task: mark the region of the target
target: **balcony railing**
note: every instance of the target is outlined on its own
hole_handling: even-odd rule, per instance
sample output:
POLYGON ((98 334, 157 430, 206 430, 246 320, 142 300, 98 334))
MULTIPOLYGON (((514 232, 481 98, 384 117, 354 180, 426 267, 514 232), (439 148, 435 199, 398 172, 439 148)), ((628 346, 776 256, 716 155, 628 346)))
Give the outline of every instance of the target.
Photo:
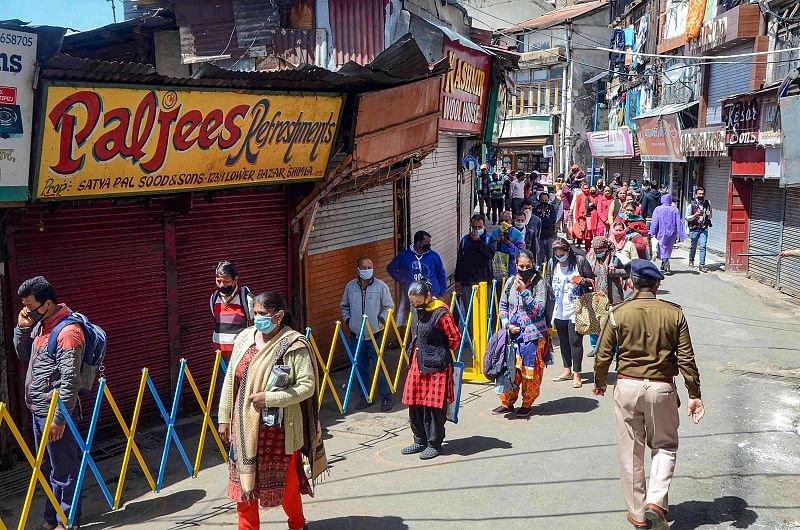
POLYGON ((511 98, 509 113, 510 116, 532 115, 544 115, 561 112, 562 108, 561 80, 551 80, 517 87, 517 91, 511 98))

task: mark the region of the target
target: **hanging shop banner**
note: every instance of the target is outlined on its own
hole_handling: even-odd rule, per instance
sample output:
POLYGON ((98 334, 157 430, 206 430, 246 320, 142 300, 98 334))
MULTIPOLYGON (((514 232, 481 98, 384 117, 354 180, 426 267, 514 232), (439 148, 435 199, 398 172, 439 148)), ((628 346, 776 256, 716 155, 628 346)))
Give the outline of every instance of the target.
POLYGON ((653 162, 685 162, 686 158, 681 149, 680 127, 676 113, 662 116, 655 116, 637 120, 638 127, 637 138, 639 144, 641 161, 653 162))
POLYGON ((0 202, 27 201, 30 170, 31 132, 34 94, 33 89, 37 47, 37 35, 29 33, 0 28, 0 202))
POLYGON ((444 52, 449 61, 450 69, 445 79, 443 90, 443 115, 439 128, 443 130, 481 134, 483 130, 483 122, 489 97, 489 80, 491 59, 489 55, 461 45, 454 41, 445 38, 444 52))
POLYGON ((633 157, 634 151, 632 137, 628 127, 621 127, 614 130, 586 133, 586 137, 593 157, 633 157))
POLYGON ((48 85, 40 130, 41 146, 36 172, 35 197, 41 199, 61 199, 83 197, 146 194, 323 179, 338 127, 343 99, 340 95, 302 94, 293 95, 265 93, 108 87, 96 86, 91 87, 48 85))
POLYGON ((780 98, 779 102, 780 112, 782 119, 782 152, 784 168, 788 169, 782 173, 782 184, 789 186, 800 186, 800 171, 795 170, 789 171, 788 168, 796 168, 800 167, 800 96, 788 96, 780 98))

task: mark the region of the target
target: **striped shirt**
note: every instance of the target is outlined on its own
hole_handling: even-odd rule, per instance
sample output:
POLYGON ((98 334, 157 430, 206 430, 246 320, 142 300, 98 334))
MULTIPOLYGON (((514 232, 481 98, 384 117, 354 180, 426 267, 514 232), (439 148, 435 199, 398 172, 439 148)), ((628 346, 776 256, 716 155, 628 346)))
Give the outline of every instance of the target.
POLYGON ((212 340, 214 348, 221 351, 225 360, 230 357, 237 334, 249 325, 247 314, 252 316, 253 298, 248 289, 245 287, 236 291, 230 300, 226 303, 220 293, 216 292, 212 294, 212 304, 211 308, 215 321, 215 325, 212 340), (246 301, 248 308, 246 313, 242 303, 241 294, 244 289, 246 293, 246 301))

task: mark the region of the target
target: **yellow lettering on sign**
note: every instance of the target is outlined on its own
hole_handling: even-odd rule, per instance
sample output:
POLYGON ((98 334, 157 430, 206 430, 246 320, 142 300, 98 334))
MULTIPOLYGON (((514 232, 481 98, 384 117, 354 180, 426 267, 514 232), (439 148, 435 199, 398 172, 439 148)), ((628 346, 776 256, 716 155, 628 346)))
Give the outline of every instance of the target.
POLYGON ((447 54, 451 67, 446 77, 444 91, 446 93, 451 93, 456 90, 460 90, 479 97, 478 106, 483 102, 484 92, 485 72, 481 69, 463 60, 457 56, 456 52, 451 50, 447 54))

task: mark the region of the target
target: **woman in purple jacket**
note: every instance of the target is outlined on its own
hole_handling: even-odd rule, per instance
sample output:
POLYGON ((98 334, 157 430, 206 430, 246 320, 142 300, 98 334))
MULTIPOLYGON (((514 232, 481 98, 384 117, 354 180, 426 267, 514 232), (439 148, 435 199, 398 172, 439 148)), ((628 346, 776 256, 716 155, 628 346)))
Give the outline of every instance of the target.
POLYGON ((686 233, 680 213, 677 207, 672 204, 672 195, 668 193, 661 196, 661 206, 656 207, 653 213, 650 230, 650 235, 658 240, 659 255, 662 261, 661 267, 661 271, 667 273, 671 273, 669 261, 676 241, 683 241, 686 237, 686 233))

